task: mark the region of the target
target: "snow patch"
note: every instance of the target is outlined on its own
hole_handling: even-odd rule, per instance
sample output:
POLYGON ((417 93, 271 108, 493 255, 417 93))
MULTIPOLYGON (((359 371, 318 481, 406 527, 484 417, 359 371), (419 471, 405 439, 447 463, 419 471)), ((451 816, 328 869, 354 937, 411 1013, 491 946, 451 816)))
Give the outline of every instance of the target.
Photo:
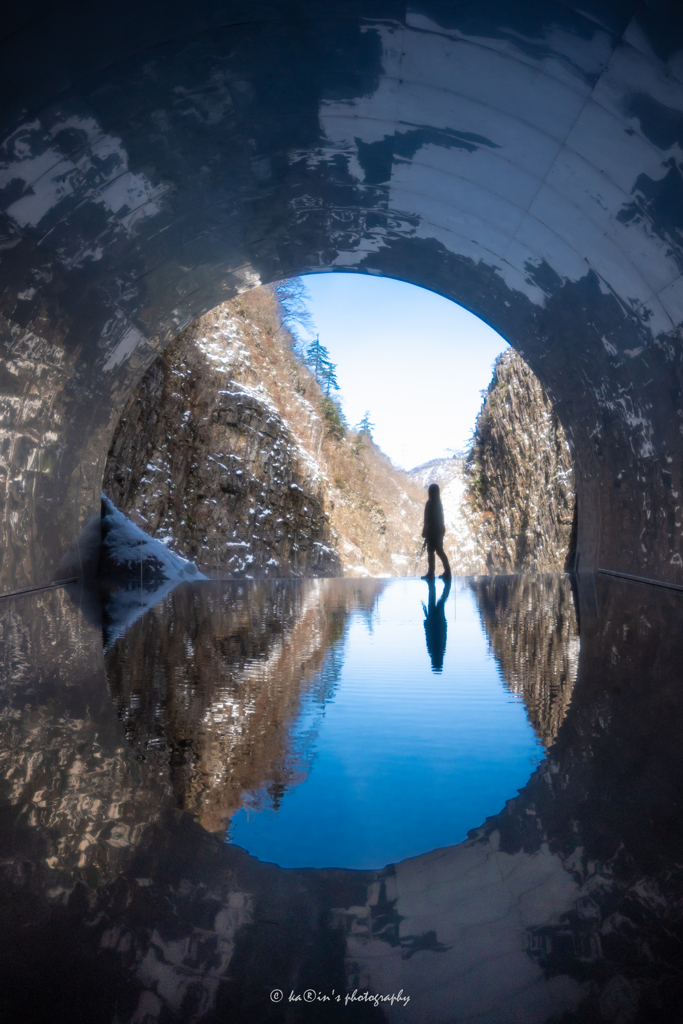
POLYGON ((149 536, 132 522, 103 494, 102 499, 102 545, 105 561, 112 575, 137 575, 141 573, 143 577, 172 581, 206 579, 194 563, 168 550, 168 537, 162 542, 149 536))

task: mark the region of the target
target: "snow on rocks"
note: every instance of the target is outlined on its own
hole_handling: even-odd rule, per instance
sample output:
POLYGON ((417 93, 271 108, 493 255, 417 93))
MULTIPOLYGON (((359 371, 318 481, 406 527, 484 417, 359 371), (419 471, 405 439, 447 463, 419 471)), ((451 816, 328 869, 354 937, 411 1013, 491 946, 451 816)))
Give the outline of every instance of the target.
POLYGON ((124 577, 145 580, 155 579, 179 582, 190 579, 206 579, 194 563, 169 550, 163 541, 150 537, 115 507, 112 501, 102 494, 102 538, 101 575, 109 577, 124 577))

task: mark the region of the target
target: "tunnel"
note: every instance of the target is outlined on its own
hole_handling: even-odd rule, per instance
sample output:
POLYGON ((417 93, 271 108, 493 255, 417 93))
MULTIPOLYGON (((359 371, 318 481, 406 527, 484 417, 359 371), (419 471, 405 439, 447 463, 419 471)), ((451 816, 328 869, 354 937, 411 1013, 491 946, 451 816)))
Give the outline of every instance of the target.
POLYGON ((341 271, 391 276, 438 292, 481 316, 521 353, 552 398, 575 457, 579 516, 575 567, 683 586, 681 527, 683 396, 681 325, 683 321, 683 14, 674 3, 621 0, 482 2, 363 0, 326 5, 311 2, 123 2, 105 11, 68 2, 57 7, 37 1, 6 11, 0 54, 4 87, 0 194, 2 198, 2 592, 8 594, 90 574, 96 562, 99 498, 105 455, 121 410, 144 371, 170 341, 199 316, 242 290, 299 274, 341 271))
MULTIPOLYGON (((341 1022, 641 1024, 679 1021, 683 994, 680 836, 683 785, 680 604, 683 569, 683 8, 672 0, 198 0, 122 0, 109 6, 29 0, 4 9, 0 45, 0 217, 0 464, 1 468, 0 783, 2 1019, 20 1024, 341 1022), (334 272, 379 275, 427 288, 474 312, 515 348, 540 380, 561 420, 575 463, 578 528, 571 575, 490 577, 457 584, 477 604, 492 653, 515 634, 513 669, 531 678, 545 655, 567 663, 558 702, 546 701, 547 753, 503 807, 447 845, 373 868, 278 866, 212 832, 177 797, 194 749, 183 728, 193 688, 182 678, 169 762, 153 684, 136 713, 129 664, 149 684, 154 644, 182 676, 182 637, 220 661, 223 643, 270 656, 290 628, 300 636, 292 676, 317 628, 324 595, 394 585, 388 580, 258 580, 251 605, 239 579, 174 590, 176 647, 166 618, 130 631, 131 663, 114 648, 116 617, 94 582, 100 554, 102 477, 112 435, 134 388, 162 351, 201 315, 248 289, 300 275, 334 272), (271 583, 286 609, 262 629, 259 604, 271 583), (316 1003, 321 992, 359 996, 348 1007, 316 1003), (521 627, 539 608, 548 614, 547 634, 521 627), (366 990, 410 1002, 363 1005, 366 990), (314 992, 314 1007, 289 1001, 288 992, 314 992)), ((284 735, 265 698, 263 734, 284 735)), ((134 615, 124 599, 118 610, 124 626, 134 615)), ((439 400, 450 398, 436 367, 439 400)), ((204 671, 207 693, 219 673, 204 671)))

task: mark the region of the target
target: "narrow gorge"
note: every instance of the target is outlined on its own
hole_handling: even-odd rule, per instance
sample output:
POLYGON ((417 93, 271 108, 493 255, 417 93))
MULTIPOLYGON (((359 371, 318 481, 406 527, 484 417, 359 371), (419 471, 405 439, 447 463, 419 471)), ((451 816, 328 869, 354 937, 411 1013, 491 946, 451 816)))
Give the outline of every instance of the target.
POLYGON ((425 489, 432 480, 441 485, 447 529, 446 546, 454 573, 462 575, 559 571, 572 568, 576 515, 571 454, 560 423, 543 388, 519 355, 508 349, 497 359, 466 454, 432 461, 407 473, 394 467, 369 436, 346 427, 340 407, 331 400, 301 359, 275 285, 250 291, 216 308, 183 332, 145 374, 126 406, 111 444, 102 487, 108 498, 145 533, 196 564, 203 574, 214 577, 413 576, 423 571, 421 528, 425 489))

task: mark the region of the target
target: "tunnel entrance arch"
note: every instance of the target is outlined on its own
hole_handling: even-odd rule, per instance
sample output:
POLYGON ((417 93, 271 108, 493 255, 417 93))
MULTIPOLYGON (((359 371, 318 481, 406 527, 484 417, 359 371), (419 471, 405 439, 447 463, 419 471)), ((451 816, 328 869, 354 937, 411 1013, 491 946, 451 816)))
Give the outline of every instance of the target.
POLYGON ((472 10, 436 1, 407 6, 379 0, 337 5, 331 13, 303 0, 295 10, 264 4, 139 5, 117 8, 116 21, 66 5, 57 15, 39 1, 18 19, 0 47, 12 83, 4 97, 0 185, 2 204, 3 592, 88 573, 93 555, 86 526, 97 513, 102 468, 111 433, 131 389, 158 352, 189 322, 241 289, 306 272, 341 269, 397 277, 439 292, 486 320, 521 353, 552 398, 574 451, 580 517, 578 569, 601 568, 683 585, 679 497, 683 484, 681 379, 683 152, 683 23, 674 5, 592 2, 578 9, 544 0, 517 9, 486 3, 472 10), (44 55, 38 65, 25 59, 28 51, 44 55))

